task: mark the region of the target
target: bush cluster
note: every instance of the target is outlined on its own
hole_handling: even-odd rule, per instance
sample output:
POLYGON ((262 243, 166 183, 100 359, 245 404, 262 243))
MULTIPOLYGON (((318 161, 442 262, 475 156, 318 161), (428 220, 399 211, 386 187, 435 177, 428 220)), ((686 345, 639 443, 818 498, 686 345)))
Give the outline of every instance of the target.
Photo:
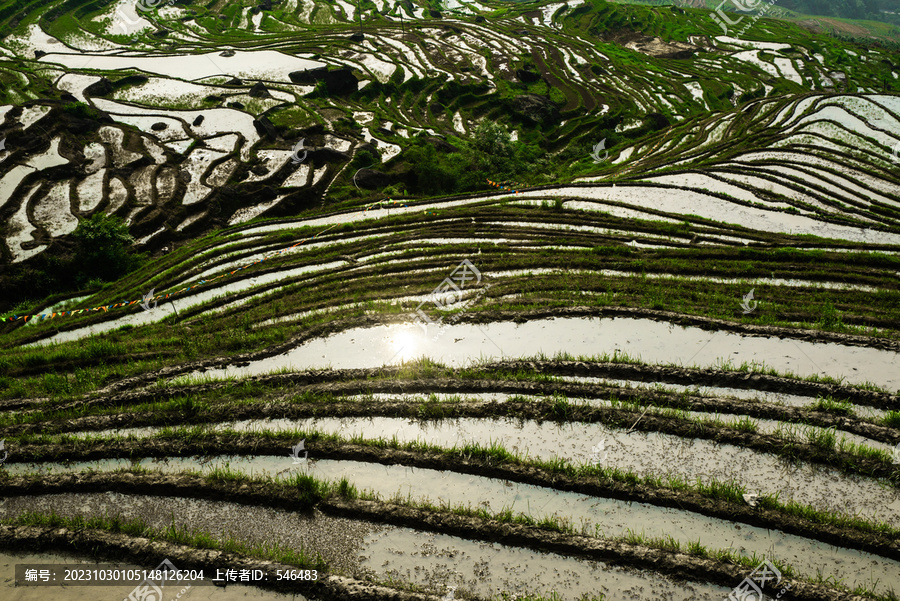
POLYGON ((81 221, 71 236, 72 244, 62 253, 42 253, 25 264, 9 266, 0 277, 0 287, 4 292, 0 301, 0 310, 9 310, 15 307, 25 310, 26 299, 36 300, 54 294, 94 287, 117 279, 143 265, 147 259, 147 255, 133 252, 134 239, 129 233, 128 228, 120 218, 98 213, 81 221))
POLYGON ((484 189, 486 180, 520 180, 526 178, 532 182, 537 174, 546 173, 548 165, 544 153, 537 145, 514 141, 506 128, 496 123, 484 121, 472 132, 471 141, 453 140, 453 144, 459 148, 459 152, 446 152, 439 150, 423 137, 404 152, 403 158, 409 169, 407 180, 409 191, 419 195, 433 195, 469 192, 484 189))

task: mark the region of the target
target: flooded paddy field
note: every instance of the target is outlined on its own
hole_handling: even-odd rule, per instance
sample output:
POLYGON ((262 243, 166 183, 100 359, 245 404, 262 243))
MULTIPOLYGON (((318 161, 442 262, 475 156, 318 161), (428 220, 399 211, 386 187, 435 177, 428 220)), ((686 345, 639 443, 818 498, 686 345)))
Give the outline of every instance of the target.
MULTIPOLYGON (((448 448, 464 448, 472 445, 488 448, 497 445, 523 458, 541 461, 564 460, 574 464, 590 463, 595 458, 597 445, 603 448, 604 466, 646 476, 675 476, 687 481, 708 483, 713 480, 738 481, 750 491, 778 496, 786 501, 792 500, 821 509, 900 525, 900 492, 882 482, 841 473, 823 466, 796 466, 777 456, 701 439, 688 440, 658 432, 627 432, 600 424, 559 424, 512 420, 449 419, 433 423, 394 418, 317 418, 306 420, 253 420, 212 427, 211 432, 228 430, 243 433, 312 432, 335 435, 350 440, 358 438, 373 440, 382 438, 400 445, 416 443, 448 448), (852 487, 857 493, 834 494, 852 487)), ((116 432, 120 436, 151 437, 159 434, 159 430, 150 429, 126 430, 116 432)))
MULTIPOLYGON (((283 458, 229 456, 201 462, 193 459, 145 460, 139 463, 142 467, 176 474, 186 470, 208 472, 227 466, 241 474, 281 478, 300 472, 331 480, 351 478, 364 494, 371 493, 384 500, 399 499, 405 502, 425 502, 440 506, 473 507, 472 498, 479 498, 478 508, 493 513, 510 510, 540 519, 549 518, 569 520, 582 534, 621 538, 631 533, 658 539, 670 536, 684 544, 695 542, 711 547, 722 546, 724 540, 728 549, 747 554, 773 552, 777 558, 803 570, 827 569, 848 578, 854 586, 882 583, 895 587, 899 562, 855 550, 832 547, 813 540, 675 509, 589 496, 520 483, 444 471, 346 461, 322 460, 310 462, 298 467, 286 467, 283 458)), ((59 512, 62 507, 78 507, 80 511, 107 513, 112 510, 134 515, 133 502, 119 494, 108 493, 104 495, 55 495, 39 498, 10 499, 2 508, 9 515, 36 505, 59 512)), ((130 462, 113 461, 33 466, 49 473, 76 473, 82 470, 111 470, 130 466, 130 462)), ((171 511, 196 524, 191 512, 174 507, 171 511)), ((304 534, 307 548, 319 535, 310 537, 304 534)), ((329 547, 328 553, 339 552, 329 547)))
MULTIPOLYGON (((4 598, 13 601, 40 601, 48 598, 48 589, 16 586, 16 565, 67 565, 74 569, 93 569, 99 565, 114 565, 119 569, 150 569, 138 564, 105 562, 99 563, 88 555, 48 553, 16 553, 2 552, 0 556, 0 576, 4 598)), ((195 580, 185 592, 184 586, 170 586, 172 595, 177 596, 180 592, 183 598, 195 599, 199 601, 238 601, 305 601, 307 597, 297 594, 285 594, 240 584, 230 587, 202 586, 195 580)), ((111 585, 105 584, 101 586, 82 585, 66 587, 64 594, 66 600, 77 601, 91 601, 100 598, 120 599, 128 598, 135 588, 134 584, 111 585)))
POLYGON ((489 359, 523 358, 541 355, 552 356, 566 352, 576 356, 624 354, 649 363, 662 363, 671 356, 671 348, 679 348, 684 358, 675 357, 674 365, 707 366, 724 361, 761 365, 802 376, 833 375, 853 383, 873 383, 891 390, 900 390, 900 359, 897 352, 770 338, 749 337, 721 332, 710 333, 697 328, 686 328, 655 321, 624 318, 605 320, 579 319, 555 319, 530 321, 524 324, 498 322, 486 324, 444 326, 440 332, 455 341, 452 347, 424 335, 420 328, 412 326, 385 326, 353 329, 301 346, 283 355, 252 362, 244 367, 203 371, 206 377, 245 377, 285 369, 371 367, 394 364, 424 356, 452 365, 464 365, 474 357, 489 359))
MULTIPOLYGON (((900 527, 900 499, 892 469, 896 436, 895 350, 848 337, 845 344, 706 330, 650 318, 554 318, 445 325, 436 337, 424 338, 424 327, 399 324, 329 330, 264 357, 217 361, 133 380, 134 384, 80 397, 97 409, 78 410, 78 402, 41 401, 17 418, 8 414, 0 430, 17 457, 3 466, 10 487, 20 477, 52 480, 90 473, 102 490, 48 494, 15 494, 3 501, 1 520, 67 519, 77 515, 143 519, 156 528, 194 528, 216 539, 240 540, 252 549, 265 542, 284 552, 320 552, 329 574, 383 587, 401 581, 437 596, 451 590, 477 598, 530 593, 576 599, 600 587, 606 599, 650 592, 651 598, 716 598, 727 595, 734 575, 764 557, 789 575, 832 573, 849 587, 886 595, 896 588, 899 557, 889 542, 900 527), (313 524, 295 525, 258 499, 229 510, 228 497, 215 501, 152 484, 128 493, 112 469, 158 469, 174 478, 193 471, 220 480, 343 482, 324 497, 315 520, 332 520, 329 503, 374 503, 381 512, 320 538, 313 524), (390 511, 419 511, 440 516, 462 514, 490 529, 512 520, 543 535, 545 529, 587 544, 638 545, 640 553, 618 551, 614 562, 553 551, 541 543, 515 544, 442 527, 404 527, 390 511), (535 470, 561 469, 592 482, 643 483, 629 493, 573 490, 548 475, 534 483, 516 470, 506 477, 494 473, 523 463, 535 470), (645 553, 679 554, 691 549, 675 581, 657 573, 639 558, 645 553), (544 375, 556 356, 562 375, 568 365, 607 366, 611 377, 544 375), (692 561, 731 564, 725 576, 703 578, 692 561), (499 340, 512 353, 485 351, 490 341, 499 340), (356 453, 389 453, 382 459, 364 461, 356 453), (452 417, 458 411, 488 412, 481 417, 452 417), (431 467, 435 453, 456 460, 431 467), (683 494, 700 495, 694 506, 676 498, 683 494), (671 348, 683 349, 685 360, 671 361, 671 348), (345 544, 346 532, 368 533, 345 544), (78 455, 109 458, 78 462, 78 455), (408 417, 378 416, 382 409, 408 417), (354 416, 328 416, 337 408, 354 416), (330 542, 310 548, 311 539, 330 542)), ((253 328, 261 332, 280 325, 275 321, 253 328)))
POLYGON ((6 511, 14 513, 26 506, 66 516, 110 515, 128 519, 142 518, 150 527, 163 528, 172 525, 204 531, 217 538, 236 537, 251 543, 275 544, 321 554, 333 573, 360 578, 384 579, 388 575, 401 576, 419 585, 441 593, 451 585, 485 598, 498 590, 549 592, 562 589, 572 591, 573 600, 594 586, 593 581, 604 581, 605 594, 625 594, 639 586, 651 586, 659 592, 652 598, 665 599, 675 595, 696 595, 702 599, 713 599, 725 589, 692 583, 678 584, 647 575, 609 567, 597 562, 584 561, 443 535, 423 533, 415 530, 331 517, 317 513, 307 516, 289 512, 192 499, 147 497, 104 494, 100 495, 68 495, 22 499, 23 503, 7 502, 6 511), (530 577, 520 573, 523 565, 532 567, 530 577), (391 561, 383 562, 385 556, 391 557, 391 561))
POLYGON ((900 595, 900 134, 900 57, 888 23, 828 17, 842 35, 809 28, 824 15, 724 13, 747 28, 728 30, 707 7, 653 3, 354 2, 314 0, 213 2, 0 0, 0 451, 0 598, 21 601, 349 600, 354 601, 590 601, 727 599, 759 581, 759 597, 791 601, 896 601, 900 595), (270 577, 137 594, 132 586, 32 586, 15 580, 14 565, 112 562, 151 570, 166 560, 179 568, 260 570, 270 577), (287 582, 274 574, 286 568, 309 575, 287 582))

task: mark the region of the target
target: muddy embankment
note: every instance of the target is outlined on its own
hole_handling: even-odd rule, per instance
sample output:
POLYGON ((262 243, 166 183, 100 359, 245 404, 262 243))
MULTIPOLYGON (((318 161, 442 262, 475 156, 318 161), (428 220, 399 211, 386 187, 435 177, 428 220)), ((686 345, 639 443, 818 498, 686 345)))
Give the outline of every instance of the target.
MULTIPOLYGON (((644 503, 694 512, 702 515, 784 532, 834 545, 872 553, 900 561, 900 542, 886 535, 819 523, 780 511, 734 503, 707 497, 693 491, 667 489, 591 476, 572 476, 527 465, 499 464, 490 460, 428 452, 415 452, 317 440, 307 442, 307 448, 319 458, 405 466, 475 475, 599 497, 644 503)), ((165 476, 107 472, 91 474, 0 476, 0 491, 5 497, 83 491, 111 490, 124 493, 184 496, 199 495, 205 498, 220 498, 240 502, 296 509, 296 496, 290 496, 283 501, 284 487, 276 483, 229 485, 209 483, 191 476, 165 476)), ((287 455, 285 443, 246 437, 241 438, 212 436, 200 444, 177 441, 148 441, 106 444, 91 451, 71 452, 69 459, 83 461, 104 458, 135 457, 167 457, 205 455, 212 451, 224 455, 287 455)), ((17 458, 24 458, 18 451, 17 458)))
MULTIPOLYGON (((435 532, 516 547, 523 547, 652 571, 679 579, 706 582, 730 587, 744 578, 748 569, 730 563, 626 543, 542 530, 532 526, 502 523, 444 512, 431 511, 388 503, 332 497, 317 504, 318 509, 332 515, 435 532)), ((30 495, 67 492, 94 492, 113 489, 121 493, 195 497, 298 510, 297 501, 289 489, 265 483, 251 486, 245 483, 209 483, 199 477, 119 473, 46 476, 26 482, 22 477, 5 481, 4 492, 30 495)), ((166 557, 182 568, 208 568, 225 563, 236 568, 262 569, 274 579, 275 570, 288 568, 277 564, 207 550, 203 551, 100 531, 87 530, 74 532, 63 529, 1 526, 0 547, 31 551, 70 549, 89 546, 100 556, 149 565, 166 557)), ((320 598, 330 595, 352 593, 358 599, 424 599, 429 597, 384 589, 335 577, 329 577, 312 584, 268 583, 273 589, 320 598)), ((782 598, 814 601, 862 598, 814 584, 792 581, 790 591, 782 598)))
POLYGON ((89 548, 93 558, 110 562, 125 562, 141 566, 157 566, 166 558, 183 571, 204 569, 206 574, 216 575, 216 569, 261 570, 265 576, 265 580, 254 582, 254 586, 288 594, 299 594, 307 598, 324 600, 349 598, 355 601, 439 601, 440 597, 394 589, 340 576, 320 574, 318 581, 277 579, 278 571, 292 570, 292 566, 215 550, 201 549, 101 530, 89 529, 75 531, 62 528, 0 525, 0 548, 17 552, 56 552, 65 551, 82 554, 89 548))
MULTIPOLYGON (((688 439, 704 439, 769 454, 774 451, 780 456, 837 469, 848 474, 887 479, 899 487, 897 468, 881 459, 858 455, 835 448, 824 448, 814 443, 788 440, 779 435, 744 431, 726 427, 704 424, 672 417, 643 413, 635 420, 636 411, 611 407, 579 407, 577 421, 602 424, 614 428, 628 428, 643 432, 656 432, 688 439)), ((145 441, 85 441, 74 448, 67 445, 25 444, 17 446, 17 461, 59 461, 110 457, 109 452, 141 453, 146 446, 145 441)), ((564 417, 557 414, 552 404, 543 403, 543 409, 532 402, 511 402, 503 403, 489 402, 487 410, 475 408, 471 412, 473 416, 462 415, 458 417, 484 417, 511 416, 521 419, 551 419, 555 421, 571 421, 576 413, 574 409, 564 417)), ((312 416, 324 417, 330 412, 324 408, 320 411, 311 411, 312 416)), ((251 409, 246 412, 250 418, 258 418, 260 413, 251 409)), ((171 425, 180 425, 179 416, 175 415, 170 419, 171 425)), ((47 432, 43 425, 37 425, 33 430, 47 432)), ((358 407, 349 406, 348 411, 358 412, 358 407)), ((206 449, 211 442, 203 442, 201 448, 206 449)), ((229 421, 237 419, 232 412, 229 421)), ((290 407, 285 407, 287 414, 292 412, 290 407)), ((367 418, 372 414, 362 413, 367 418)))
MULTIPOLYGON (((254 404, 214 405, 201 412, 141 413, 126 412, 124 408, 138 404, 164 401, 229 389, 230 383, 149 389, 74 402, 65 402, 22 411, 24 415, 37 411, 62 411, 86 408, 122 408, 124 413, 0 427, 0 437, 42 433, 50 434, 76 431, 212 423, 247 419, 374 416, 419 418, 460 417, 488 418, 514 415, 525 419, 563 421, 609 422, 613 415, 627 416, 631 411, 579 405, 577 399, 607 399, 613 396, 620 401, 700 412, 731 414, 832 428, 891 445, 900 443, 900 433, 896 429, 853 417, 795 407, 727 398, 694 396, 612 386, 577 383, 474 379, 365 380, 374 370, 341 370, 327 373, 307 373, 251 377, 250 381, 273 389, 260 392, 254 404), (297 395, 309 392, 335 396, 375 394, 470 394, 499 393, 537 397, 529 402, 447 402, 431 405, 428 414, 422 414, 422 402, 411 400, 364 400, 316 402, 284 401, 284 386, 290 386, 297 395), (561 393, 574 402, 563 410, 552 400, 543 400, 539 397, 561 393)), ((696 370, 610 364, 561 363, 551 365, 528 363, 526 369, 536 374, 604 373, 616 378, 628 376, 634 380, 658 374, 656 381, 679 379, 678 375, 699 380, 726 380, 733 383, 728 373, 706 373, 696 370)), ((872 400, 889 407, 900 407, 894 396, 880 395, 872 400)), ((521 372, 524 364, 512 362, 497 368, 521 372)), ((4 410, 22 409, 21 403, 9 402, 0 406, 4 410)), ((377 370, 381 376, 396 369, 377 370)), ((849 395, 856 389, 847 389, 849 395)))
MULTIPOLYGON (((748 336, 782 338, 821 343, 830 343, 900 352, 900 341, 889 339, 811 330, 802 330, 746 324, 648 309, 618 308, 575 307, 530 310, 522 312, 508 311, 484 311, 468 314, 458 324, 477 324, 504 321, 523 322, 555 317, 588 317, 605 318, 624 317, 643 318, 687 327, 691 326, 711 331, 726 331, 748 336)), ((219 369, 231 365, 240 366, 246 363, 282 354, 308 341, 338 333, 349 329, 407 322, 409 316, 401 315, 385 316, 363 316, 334 321, 310 327, 286 342, 263 350, 226 357, 217 357, 170 366, 115 382, 98 392, 107 393, 138 388, 162 379, 169 379, 199 370, 219 369)), ((799 389, 787 390, 780 388, 781 384, 795 381, 776 378, 770 381, 760 374, 712 372, 734 377, 734 384, 722 382, 718 385, 747 388, 746 378, 751 378, 755 388, 760 384, 776 387, 782 392, 794 392, 798 394, 830 394, 833 389, 845 388, 832 384, 809 383, 804 392, 799 389)), ((701 381, 692 381, 686 377, 672 383, 707 384, 701 381)), ((859 398, 876 398, 878 394, 866 395, 860 390, 859 398)))

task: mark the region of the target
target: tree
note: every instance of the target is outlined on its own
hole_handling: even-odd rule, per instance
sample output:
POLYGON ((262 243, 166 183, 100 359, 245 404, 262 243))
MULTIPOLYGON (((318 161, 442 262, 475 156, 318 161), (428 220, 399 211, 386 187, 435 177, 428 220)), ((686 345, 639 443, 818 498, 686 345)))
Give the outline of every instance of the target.
POLYGON ((128 228, 120 218, 98 213, 80 222, 72 235, 76 245, 75 255, 72 261, 72 268, 76 275, 76 281, 83 283, 95 278, 112 281, 137 268, 142 264, 144 256, 131 253, 131 249, 134 239, 130 234, 128 228))
POLYGON ((510 157, 513 153, 511 136, 507 129, 501 125, 492 121, 484 120, 474 130, 472 136, 472 144, 475 149, 490 154, 505 157, 510 157))
POLYGON ((447 194, 459 191, 461 187, 461 169, 457 158, 440 153, 429 143, 420 143, 407 150, 405 154, 407 160, 412 167, 412 177, 410 183, 410 187, 415 193, 427 195, 447 194))

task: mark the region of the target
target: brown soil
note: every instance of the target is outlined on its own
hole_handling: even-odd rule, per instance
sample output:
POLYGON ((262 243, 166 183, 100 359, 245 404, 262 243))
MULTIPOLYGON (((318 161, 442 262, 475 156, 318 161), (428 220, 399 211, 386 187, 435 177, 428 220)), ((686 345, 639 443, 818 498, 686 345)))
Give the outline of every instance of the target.
POLYGON ((661 38, 657 37, 652 38, 647 37, 627 43, 625 47, 658 58, 691 58, 696 51, 701 49, 696 46, 681 42, 664 42, 661 38))
MULTIPOLYGON (((570 81, 564 81, 555 75, 552 69, 546 63, 543 55, 536 46, 531 48, 531 56, 543 78, 548 85, 558 88, 566 97, 566 103, 561 109, 562 112, 572 111, 579 108, 581 95, 574 89, 575 83, 570 81)), ((555 54, 551 51, 549 55, 557 64, 557 68, 560 68, 561 58, 557 50, 555 54)), ((561 66, 565 70, 564 65, 561 66)))
POLYGON ((825 25, 829 29, 836 29, 837 31, 855 36, 868 36, 872 33, 861 26, 839 20, 826 17, 816 17, 816 19, 825 25))
POLYGON ((606 32, 603 36, 604 41, 616 43, 635 51, 659 58, 690 58, 693 54, 701 49, 700 47, 678 41, 666 42, 658 37, 647 36, 642 33, 626 28, 606 32))

